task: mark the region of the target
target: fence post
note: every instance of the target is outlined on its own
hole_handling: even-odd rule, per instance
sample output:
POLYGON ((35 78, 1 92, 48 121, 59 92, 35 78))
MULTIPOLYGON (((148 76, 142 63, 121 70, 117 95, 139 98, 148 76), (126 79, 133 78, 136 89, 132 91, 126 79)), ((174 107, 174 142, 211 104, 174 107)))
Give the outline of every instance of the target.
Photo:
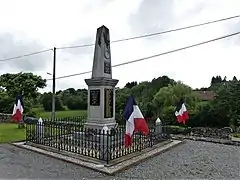
POLYGON ((36 125, 37 126, 36 129, 36 133, 37 141, 38 143, 42 143, 42 139, 44 138, 44 124, 42 118, 40 117, 36 125))
POLYGON ((109 139, 110 133, 108 132, 110 132, 107 126, 105 124, 101 131, 99 135, 100 135, 100 160, 106 161, 108 163, 110 159, 110 145, 111 147, 110 142, 111 144, 110 139, 110 137, 109 139))
POLYGON ((29 132, 28 128, 29 130, 29 125, 27 123, 26 125, 25 138, 25 143, 26 145, 29 139, 29 132))
POLYGON ((162 123, 160 119, 161 118, 157 118, 157 119, 155 123, 155 135, 163 134, 162 133, 162 123))

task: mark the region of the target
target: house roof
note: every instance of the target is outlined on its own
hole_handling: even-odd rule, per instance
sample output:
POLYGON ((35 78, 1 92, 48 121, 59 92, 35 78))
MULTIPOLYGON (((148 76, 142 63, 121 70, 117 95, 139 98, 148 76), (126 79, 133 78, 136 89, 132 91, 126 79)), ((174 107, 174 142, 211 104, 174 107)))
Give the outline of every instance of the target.
POLYGON ((213 91, 194 91, 201 100, 213 100, 215 96, 215 92, 213 91))

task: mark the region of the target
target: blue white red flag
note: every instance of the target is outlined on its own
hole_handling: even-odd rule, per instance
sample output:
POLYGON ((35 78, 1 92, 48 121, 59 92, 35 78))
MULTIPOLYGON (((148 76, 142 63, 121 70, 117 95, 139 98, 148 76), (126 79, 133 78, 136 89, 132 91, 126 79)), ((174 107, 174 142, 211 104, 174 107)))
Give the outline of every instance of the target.
POLYGON ((132 145, 132 136, 134 132, 134 131, 138 131, 145 135, 146 135, 149 133, 149 129, 144 117, 143 116, 133 96, 131 95, 129 98, 124 111, 123 115, 126 120, 126 125, 125 142, 125 146, 127 147, 132 145))
POLYGON ((16 101, 14 105, 12 116, 13 120, 18 122, 22 119, 23 109, 23 105, 22 98, 19 94, 16 98, 16 101))
POLYGON ((189 118, 188 112, 184 103, 184 102, 183 98, 181 98, 176 108, 175 115, 177 117, 177 121, 180 123, 183 123, 185 126, 186 120, 188 120, 189 118))

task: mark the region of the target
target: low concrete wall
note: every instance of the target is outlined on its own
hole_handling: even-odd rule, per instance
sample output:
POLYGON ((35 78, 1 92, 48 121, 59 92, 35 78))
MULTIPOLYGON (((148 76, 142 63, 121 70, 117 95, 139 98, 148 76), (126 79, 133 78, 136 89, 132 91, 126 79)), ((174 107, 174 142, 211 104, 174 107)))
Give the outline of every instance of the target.
POLYGON ((229 127, 227 127, 219 129, 215 128, 199 127, 194 127, 196 128, 191 128, 190 135, 193 136, 201 137, 214 138, 226 139, 230 139, 230 136, 232 132, 233 134, 233 130, 229 127))

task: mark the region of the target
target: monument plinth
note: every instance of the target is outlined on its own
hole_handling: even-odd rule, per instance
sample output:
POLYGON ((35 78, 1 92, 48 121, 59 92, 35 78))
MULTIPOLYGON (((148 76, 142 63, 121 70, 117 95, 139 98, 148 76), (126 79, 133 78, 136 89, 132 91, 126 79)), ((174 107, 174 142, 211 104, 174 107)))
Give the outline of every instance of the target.
POLYGON ((116 124, 115 115, 115 87, 119 81, 112 78, 111 56, 110 45, 110 37, 109 30, 106 26, 102 26, 97 29, 97 30, 94 55, 92 71, 92 75, 91 79, 85 79, 85 81, 88 86, 88 118, 86 124, 85 122, 85 127, 89 128, 100 129, 105 125, 109 128, 113 128, 116 124))

